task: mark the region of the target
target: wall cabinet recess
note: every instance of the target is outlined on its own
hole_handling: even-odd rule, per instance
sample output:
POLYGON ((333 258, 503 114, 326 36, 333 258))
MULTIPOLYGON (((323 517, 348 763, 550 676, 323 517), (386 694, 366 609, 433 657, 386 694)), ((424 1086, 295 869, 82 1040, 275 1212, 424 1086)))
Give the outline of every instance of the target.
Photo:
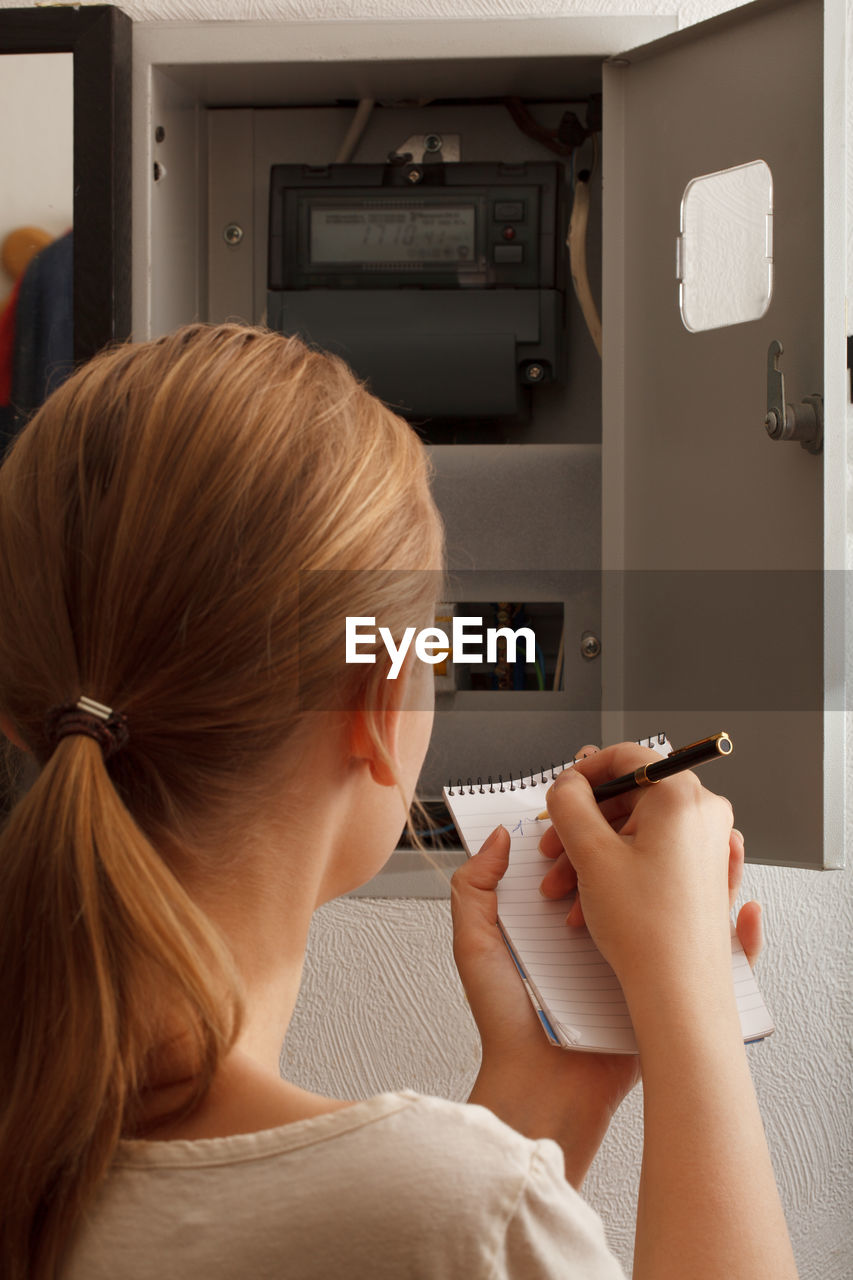
MULTIPOLYGON (((731 797, 751 861, 818 868, 843 865, 846 390, 844 315, 844 15, 820 0, 760 1, 679 32, 672 18, 582 18, 432 22, 137 23, 133 33, 133 332, 152 337, 194 318, 316 326, 346 353, 346 290, 356 287, 341 262, 397 264, 400 295, 359 294, 359 308, 379 334, 399 331, 418 425, 432 453, 457 602, 521 608, 542 627, 541 654, 500 682, 462 671, 438 685, 436 726, 419 791, 433 801, 449 779, 527 772, 570 757, 586 741, 605 743, 664 730, 677 746, 726 728, 736 744, 732 760, 711 767, 703 780, 731 797), (310 218, 317 262, 335 265, 322 284, 341 290, 341 332, 330 327, 328 298, 269 293, 270 174, 281 168, 280 244, 297 245, 310 218), (602 354, 571 282, 565 243, 580 183, 589 202, 584 251, 592 303, 602 317, 602 354), (461 165, 452 176, 426 173, 421 200, 398 215, 399 192, 379 190, 389 158, 409 168, 461 165), (445 251, 466 278, 464 317, 435 287, 445 251), (537 204, 536 176, 549 164, 557 178, 552 225, 537 204), (523 273, 550 235, 544 255, 560 267, 554 286, 523 273), (572 115, 588 128, 571 155, 545 143, 566 134, 572 115), (349 155, 346 138, 361 111, 361 132, 349 155), (443 379, 442 395, 430 401, 430 379, 443 379), (393 248, 370 247, 388 233, 393 248), (476 400, 486 381, 493 399, 476 400)), ((400 851, 369 893, 429 893, 410 854, 400 851)), ((276 287, 308 287, 286 255, 276 287)), ((367 359, 352 338, 352 362, 367 359)))

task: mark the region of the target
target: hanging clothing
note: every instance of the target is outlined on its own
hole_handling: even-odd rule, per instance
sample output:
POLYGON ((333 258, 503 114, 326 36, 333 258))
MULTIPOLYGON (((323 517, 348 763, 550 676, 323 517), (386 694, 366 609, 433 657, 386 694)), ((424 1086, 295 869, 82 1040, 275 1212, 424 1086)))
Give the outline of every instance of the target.
POLYGON ((12 405, 12 383, 17 305, 21 284, 20 278, 16 283, 0 315, 0 458, 15 432, 15 412, 12 405))
POLYGON ((11 376, 12 424, 0 422, 9 437, 17 433, 52 391, 64 381, 73 370, 73 232, 68 232, 41 251, 30 263, 20 283, 14 314, 14 337, 11 376))

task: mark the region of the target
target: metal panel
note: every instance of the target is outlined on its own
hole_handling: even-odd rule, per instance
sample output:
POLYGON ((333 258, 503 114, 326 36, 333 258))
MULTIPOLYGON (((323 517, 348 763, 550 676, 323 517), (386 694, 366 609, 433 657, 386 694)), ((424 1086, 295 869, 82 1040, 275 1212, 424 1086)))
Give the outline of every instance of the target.
POLYGON ((181 83, 155 68, 147 74, 137 65, 134 84, 134 155, 144 155, 145 163, 138 164, 134 192, 134 336, 140 340, 165 334, 185 323, 204 318, 206 311, 207 274, 204 268, 207 244, 206 223, 206 147, 202 145, 204 116, 194 98, 181 83), (147 232, 156 250, 143 264, 147 232))
POLYGON ((249 110, 207 112, 209 173, 208 210, 208 319, 212 324, 234 319, 245 321, 254 315, 254 305, 251 265, 254 251, 253 236, 254 203, 253 176, 253 112, 249 110))
MULTIPOLYGON (((762 0, 619 57, 605 67, 605 99, 603 549, 605 573, 605 738, 632 736, 644 730, 648 689, 660 690, 662 723, 676 745, 726 727, 737 744, 731 767, 708 782, 731 796, 751 861, 813 867, 841 865, 843 820, 843 646, 844 414, 838 410, 838 383, 843 380, 843 319, 835 313, 824 350, 824 263, 838 260, 842 221, 824 223, 823 13, 820 0, 772 3, 762 0), (766 161, 773 175, 775 280, 771 304, 762 319, 698 333, 689 333, 680 319, 675 269, 680 200, 690 179, 758 159, 766 161), (662 642, 689 653, 696 610, 670 597, 664 622, 647 603, 659 593, 661 578, 649 579, 651 593, 640 588, 640 573, 715 571, 717 647, 722 651, 773 655, 779 672, 774 703, 747 690, 712 694, 698 658, 690 688, 661 680, 662 642), (773 338, 783 342, 788 400, 795 404, 815 391, 826 395, 828 411, 824 455, 770 440, 765 431, 767 351, 773 338), (817 596, 805 642, 802 627, 732 605, 753 574, 757 592, 777 573, 780 594, 791 582, 791 570, 813 578, 807 595, 817 596), (786 666, 798 676, 795 695, 785 679, 786 666)), ((845 45, 827 51, 834 94, 845 45)))
POLYGON ((450 776, 528 772, 557 759, 568 758, 586 742, 600 739, 600 662, 582 657, 579 643, 584 630, 599 631, 600 589, 599 560, 600 453, 594 445, 436 446, 430 451, 435 468, 433 492, 445 519, 449 578, 461 588, 453 597, 480 600, 562 601, 566 623, 563 690, 501 693, 461 691, 438 697, 435 729, 420 781, 420 793, 437 797, 450 776))
POLYGON ((166 67, 205 106, 281 106, 289 103, 320 104, 369 96, 381 101, 420 98, 502 98, 509 95, 558 99, 565 91, 567 54, 582 69, 584 78, 572 77, 580 93, 598 89, 602 57, 676 28, 676 15, 635 15, 572 15, 561 17, 419 19, 359 20, 207 22, 155 21, 137 23, 134 32, 134 61, 139 68, 166 67))

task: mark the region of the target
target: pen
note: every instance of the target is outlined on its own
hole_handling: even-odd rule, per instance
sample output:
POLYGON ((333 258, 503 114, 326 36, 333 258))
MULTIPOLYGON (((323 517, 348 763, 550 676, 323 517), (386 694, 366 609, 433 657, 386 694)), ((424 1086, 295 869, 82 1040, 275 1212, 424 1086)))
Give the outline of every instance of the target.
MULTIPOLYGON (((730 755, 733 749, 732 740, 726 732, 722 732, 675 750, 666 757, 638 768, 632 772, 593 787, 593 796, 598 803, 637 788, 656 784, 664 778, 718 757, 730 755)), ((537 820, 545 820, 550 816, 546 810, 537 815, 537 820)))

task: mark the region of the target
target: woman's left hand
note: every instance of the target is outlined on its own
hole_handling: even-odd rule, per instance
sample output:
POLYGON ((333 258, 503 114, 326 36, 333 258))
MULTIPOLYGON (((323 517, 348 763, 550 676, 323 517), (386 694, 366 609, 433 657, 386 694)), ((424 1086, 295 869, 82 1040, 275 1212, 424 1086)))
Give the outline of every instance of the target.
POLYGON ((513 1128, 531 1138, 549 1137, 559 1142, 564 1151, 567 1179, 579 1188, 617 1107, 640 1078, 639 1056, 566 1051, 549 1043, 497 925, 497 886, 508 865, 510 834, 501 826, 453 876, 451 902, 454 931, 454 957, 481 1038, 483 1062, 469 1100, 486 1106, 513 1128))

